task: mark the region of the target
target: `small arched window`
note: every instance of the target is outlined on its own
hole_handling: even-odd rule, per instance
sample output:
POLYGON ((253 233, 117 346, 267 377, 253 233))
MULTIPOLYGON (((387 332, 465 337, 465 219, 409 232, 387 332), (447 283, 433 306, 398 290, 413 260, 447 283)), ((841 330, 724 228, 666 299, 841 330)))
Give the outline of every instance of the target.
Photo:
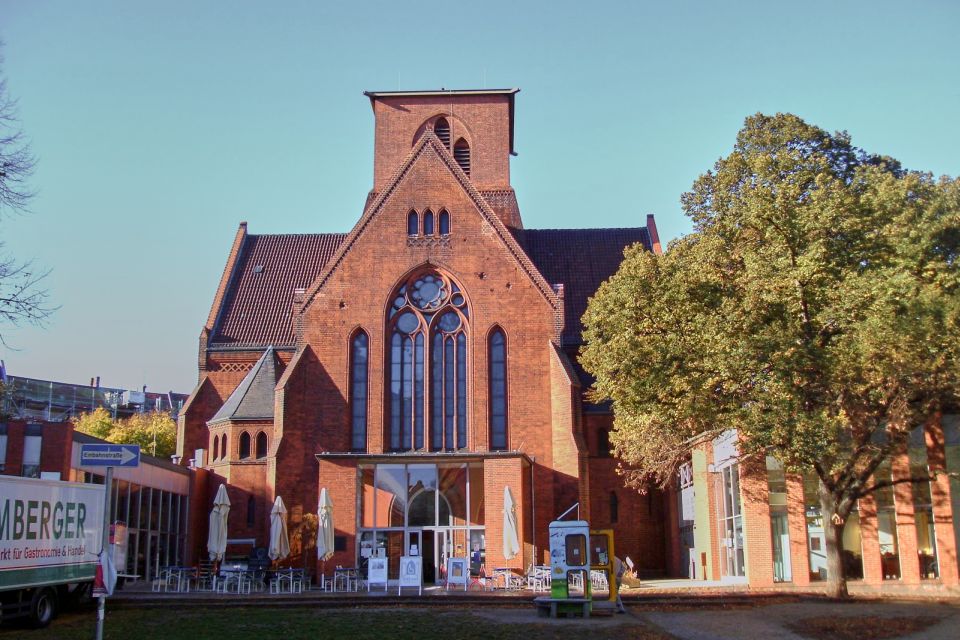
POLYGON ((430 236, 434 234, 434 217, 433 213, 429 209, 424 213, 423 226, 423 231, 424 235, 430 236))
POLYGON ((454 158, 458 164, 468 177, 470 174, 470 149, 468 143, 463 138, 459 138, 456 143, 453 150, 454 158))
POLYGON ((215 435, 213 438, 213 447, 212 460, 218 460, 220 456, 219 449, 220 437, 215 435))
POLYGON ((449 150, 450 144, 450 139, 451 135, 450 130, 450 126, 447 120, 441 117, 434 122, 434 131, 437 136, 445 147, 449 150))
POLYGON ((268 441, 267 436, 265 432, 262 431, 258 433, 256 439, 256 459, 264 459, 267 455, 267 451, 268 441))
POLYGON ((221 459, 224 459, 228 457, 227 441, 227 437, 226 433, 221 435, 220 452, 221 459))
POLYGON ((409 236, 415 236, 419 234, 419 222, 418 215, 416 211, 411 210, 408 215, 408 229, 407 231, 409 236))
POLYGON ((248 432, 245 431, 241 433, 239 441, 239 459, 247 459, 250 457, 251 439, 248 432))
POLYGON ((618 521, 619 510, 618 499, 616 492, 611 491, 609 497, 610 521, 611 524, 617 523, 618 521))
POLYGON ((505 337, 503 331, 498 328, 491 333, 489 341, 489 375, 490 397, 490 450, 507 450, 507 412, 506 389, 506 350, 505 337))
POLYGON ((449 215, 446 210, 442 210, 439 214, 439 233, 442 235, 449 235, 450 231, 450 224, 449 215))
POLYGON ((255 499, 253 495, 248 497, 247 504, 247 527, 253 527, 255 524, 255 499))
POLYGON ((351 345, 351 363, 350 396, 352 429, 351 448, 355 451, 365 451, 367 444, 367 387, 368 365, 368 338, 366 332, 360 331, 353 338, 351 345))

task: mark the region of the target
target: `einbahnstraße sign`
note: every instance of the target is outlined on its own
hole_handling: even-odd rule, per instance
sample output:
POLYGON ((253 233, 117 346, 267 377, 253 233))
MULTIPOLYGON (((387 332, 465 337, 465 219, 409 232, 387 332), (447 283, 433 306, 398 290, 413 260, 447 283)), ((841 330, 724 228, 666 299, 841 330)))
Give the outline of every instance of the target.
POLYGON ((138 467, 140 462, 140 445, 118 444, 81 444, 80 455, 80 465, 86 467, 138 467))

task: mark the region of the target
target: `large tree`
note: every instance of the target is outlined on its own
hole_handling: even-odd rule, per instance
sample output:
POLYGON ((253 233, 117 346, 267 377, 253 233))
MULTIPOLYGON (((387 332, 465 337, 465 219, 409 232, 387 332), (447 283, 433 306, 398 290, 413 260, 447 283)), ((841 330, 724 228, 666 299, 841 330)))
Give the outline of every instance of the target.
POLYGON ((816 473, 827 545, 828 577, 835 595, 847 595, 842 559, 842 528, 858 499, 892 482, 877 469, 906 447, 908 436, 957 401, 960 376, 960 182, 905 170, 894 160, 868 154, 853 146, 847 133, 831 134, 792 115, 757 115, 747 118, 732 152, 697 180, 681 202, 695 229, 658 257, 637 246, 628 250, 620 271, 600 288, 587 309, 583 366, 596 377, 595 398, 613 400, 615 427, 611 440, 633 483, 667 485, 694 449, 727 429, 738 429, 741 456, 776 456, 790 471, 816 473))
MULTIPOLYGON (((7 215, 25 212, 33 194, 28 182, 35 166, 35 160, 19 126, 16 102, 7 92, 6 80, 0 74, 0 223, 7 215)), ((30 261, 22 261, 4 254, 4 243, 0 240, 0 323, 15 326, 24 323, 42 325, 55 309, 48 303, 48 291, 41 285, 48 272, 34 268, 30 261)), ((0 332, 0 344, 5 341, 0 332)))
POLYGON ((142 452, 165 459, 176 452, 176 424, 169 414, 161 411, 136 413, 127 418, 114 419, 107 409, 99 407, 90 412, 79 415, 72 420, 76 430, 113 443, 132 444, 140 445, 142 452))

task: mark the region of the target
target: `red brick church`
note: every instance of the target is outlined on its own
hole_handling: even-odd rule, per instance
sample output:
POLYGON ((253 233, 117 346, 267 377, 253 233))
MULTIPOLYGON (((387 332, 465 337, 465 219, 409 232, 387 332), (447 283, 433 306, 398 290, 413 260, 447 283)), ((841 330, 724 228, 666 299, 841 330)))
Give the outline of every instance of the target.
POLYGON ((327 488, 333 500, 337 551, 330 563, 362 567, 369 556, 384 552, 395 575, 400 557, 415 545, 424 559, 424 582, 435 582, 446 557, 479 555, 487 567, 524 567, 544 560, 548 523, 576 503, 594 528, 614 528, 618 555, 630 555, 642 575, 662 575, 672 563, 667 518, 672 509, 660 493, 642 495, 623 486, 609 452, 610 410, 583 399, 590 382, 576 362, 587 299, 617 270, 625 247, 635 243, 661 251, 652 215, 644 227, 611 229, 525 229, 510 180, 516 89, 464 91, 368 92, 375 119, 374 182, 358 221, 348 234, 254 235, 241 222, 200 338, 198 384, 180 415, 178 455, 196 460, 213 474, 209 493, 225 482, 231 499, 229 535, 267 546, 269 506, 278 494, 288 506, 292 527, 305 513, 316 513, 320 488, 327 488), (505 487, 515 500, 522 552, 510 560, 504 559, 502 537, 505 487))

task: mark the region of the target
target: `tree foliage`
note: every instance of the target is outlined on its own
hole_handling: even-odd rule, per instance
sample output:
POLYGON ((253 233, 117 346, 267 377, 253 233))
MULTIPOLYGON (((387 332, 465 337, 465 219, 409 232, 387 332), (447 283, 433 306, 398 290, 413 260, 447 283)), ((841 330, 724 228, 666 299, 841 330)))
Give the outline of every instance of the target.
MULTIPOLYGON (((817 473, 823 514, 842 523, 860 498, 878 487, 873 477, 879 465, 906 446, 908 434, 957 401, 960 384, 960 181, 904 170, 894 159, 869 155, 852 145, 847 133, 829 133, 789 114, 747 118, 732 152, 699 178, 681 202, 695 229, 658 257, 637 246, 629 249, 619 272, 599 289, 586 312, 582 363, 596 378, 594 397, 613 400, 616 427, 610 439, 632 482, 667 484, 696 446, 728 429, 738 429, 742 456, 773 454, 791 470, 817 473)), ((845 593, 836 538, 843 525, 827 534, 831 579, 838 579, 837 593, 845 593)))
POLYGON ((99 406, 94 411, 75 417, 73 421, 76 430, 112 443, 135 444, 140 445, 142 452, 158 457, 165 458, 176 453, 176 424, 169 414, 160 411, 134 414, 128 418, 114 420, 109 411, 99 406))

